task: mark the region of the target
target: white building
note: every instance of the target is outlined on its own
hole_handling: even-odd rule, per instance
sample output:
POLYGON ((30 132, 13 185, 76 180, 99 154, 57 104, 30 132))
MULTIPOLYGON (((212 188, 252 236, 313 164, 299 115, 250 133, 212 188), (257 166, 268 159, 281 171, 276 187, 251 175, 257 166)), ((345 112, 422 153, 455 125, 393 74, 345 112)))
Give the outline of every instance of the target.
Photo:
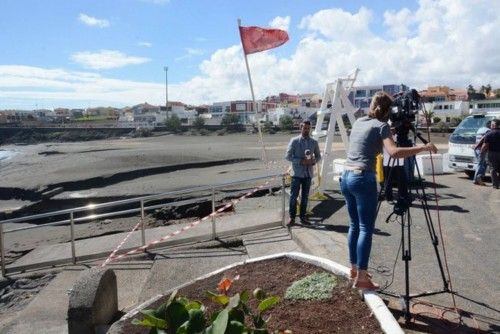
MULTIPOLYGON (((466 101, 437 101, 431 102, 424 103, 425 110, 432 113, 433 117, 439 117, 443 122, 448 123, 454 118, 462 118, 469 113, 469 103, 466 101)), ((419 115, 423 115, 423 111, 421 110, 419 115)))
POLYGON ((390 84, 388 85, 376 85, 358 86, 354 86, 349 94, 349 99, 353 105, 357 108, 361 109, 365 114, 369 111, 369 107, 371 102, 371 99, 375 93, 379 91, 383 91, 387 93, 392 96, 403 91, 409 90, 407 86, 401 84, 401 85, 390 84))
POLYGON ((474 100, 469 102, 469 112, 470 114, 474 113, 483 112, 497 111, 500 110, 500 99, 491 99, 487 100, 474 100))

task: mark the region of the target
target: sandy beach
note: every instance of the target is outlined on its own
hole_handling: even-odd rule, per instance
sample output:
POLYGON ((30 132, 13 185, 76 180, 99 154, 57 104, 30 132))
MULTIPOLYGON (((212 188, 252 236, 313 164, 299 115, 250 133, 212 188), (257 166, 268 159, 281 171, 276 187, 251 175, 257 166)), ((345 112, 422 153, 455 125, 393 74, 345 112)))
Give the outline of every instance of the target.
MULTIPOLYGON (((283 159, 289 139, 297 134, 282 133, 264 136, 268 165, 261 160, 262 152, 257 135, 241 134, 200 136, 164 135, 146 138, 130 138, 72 143, 49 143, 21 146, 10 145, 2 147, 6 151, 16 151, 14 155, 0 162, 0 207, 4 213, 21 208, 18 212, 27 215, 104 202, 201 186, 206 186, 284 172, 289 164, 283 159), (44 195, 53 191, 54 195, 44 195)), ((13 260, 41 244, 67 242, 69 238, 68 226, 48 226, 42 230, 36 229, 9 234, 6 239, 7 257, 13 260)), ((77 239, 130 230, 137 222, 137 216, 78 224, 75 231, 77 239)), ((335 137, 333 147, 333 158, 345 158, 341 137, 335 137)), ((442 151, 446 150, 447 137, 438 134, 433 140, 442 151)), ((5 229, 31 225, 27 223, 6 224, 5 229)), ((192 218, 180 215, 182 219, 196 219, 195 212, 192 218)), ((233 187, 244 189, 245 185, 233 187)))

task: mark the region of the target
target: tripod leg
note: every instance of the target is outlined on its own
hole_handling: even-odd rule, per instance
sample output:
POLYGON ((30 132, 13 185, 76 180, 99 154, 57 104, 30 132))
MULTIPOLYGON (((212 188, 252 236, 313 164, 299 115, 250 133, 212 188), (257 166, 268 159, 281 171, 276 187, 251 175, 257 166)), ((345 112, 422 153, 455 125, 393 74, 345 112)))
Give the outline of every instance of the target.
MULTIPOLYGON (((420 183, 420 190, 422 194, 421 199, 422 206, 427 226, 433 247, 435 252, 443 283, 443 291, 449 291, 448 282, 444 270, 443 266, 438 247, 439 243, 439 240, 434 227, 430 212, 429 206, 427 200, 427 196, 424 188, 423 183, 420 183)), ((419 179, 421 178, 420 172, 418 166, 415 161, 416 168, 419 179)), ((417 159, 414 156, 413 159, 417 159)))
POLYGON ((402 215, 401 224, 402 229, 401 233, 402 239, 402 258, 405 264, 405 295, 401 297, 402 299, 404 311, 405 321, 408 325, 411 319, 410 306, 410 289, 409 266, 409 261, 411 261, 411 234, 409 216, 409 210, 404 214, 402 215), (405 217, 407 221, 405 223, 405 217))

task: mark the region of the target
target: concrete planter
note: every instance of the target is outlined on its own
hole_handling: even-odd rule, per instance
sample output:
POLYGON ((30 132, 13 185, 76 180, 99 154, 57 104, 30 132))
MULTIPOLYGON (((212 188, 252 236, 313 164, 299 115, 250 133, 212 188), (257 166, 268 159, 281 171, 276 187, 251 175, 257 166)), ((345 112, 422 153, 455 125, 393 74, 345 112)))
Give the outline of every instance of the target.
MULTIPOLYGON (((249 259, 245 261, 236 263, 222 268, 170 290, 163 295, 158 295, 141 304, 126 314, 109 329, 108 334, 119 334, 124 333, 122 330, 124 324, 128 323, 133 318, 142 310, 147 308, 165 295, 169 295, 174 291, 193 284, 195 281, 202 280, 225 271, 234 267, 243 265, 249 263, 285 257, 311 264, 331 272, 336 275, 349 277, 349 268, 327 259, 297 252, 291 252, 289 253, 280 253, 267 256, 249 259)), ((386 333, 405 334, 380 297, 375 292, 363 292, 364 300, 373 313, 380 324, 382 330, 386 333)))

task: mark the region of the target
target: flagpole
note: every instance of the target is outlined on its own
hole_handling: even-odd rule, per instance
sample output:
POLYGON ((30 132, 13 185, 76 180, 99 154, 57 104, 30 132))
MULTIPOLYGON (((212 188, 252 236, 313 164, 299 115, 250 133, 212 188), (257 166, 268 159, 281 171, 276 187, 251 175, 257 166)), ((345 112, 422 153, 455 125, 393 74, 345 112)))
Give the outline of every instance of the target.
MULTIPOLYGON (((256 102, 255 97, 250 71, 248 62, 247 55, 244 49, 243 50, 244 56, 249 82, 252 98, 253 104, 255 110, 258 131, 259 139, 259 143, 261 144, 262 148, 262 158, 267 164, 267 157, 266 150, 264 145, 262 132, 260 124, 260 120, 258 119, 259 113, 257 110, 257 106, 256 102)), ((238 30, 240 34, 240 38, 242 46, 243 48, 243 42, 240 30, 241 23, 241 19, 238 18, 238 30)))

